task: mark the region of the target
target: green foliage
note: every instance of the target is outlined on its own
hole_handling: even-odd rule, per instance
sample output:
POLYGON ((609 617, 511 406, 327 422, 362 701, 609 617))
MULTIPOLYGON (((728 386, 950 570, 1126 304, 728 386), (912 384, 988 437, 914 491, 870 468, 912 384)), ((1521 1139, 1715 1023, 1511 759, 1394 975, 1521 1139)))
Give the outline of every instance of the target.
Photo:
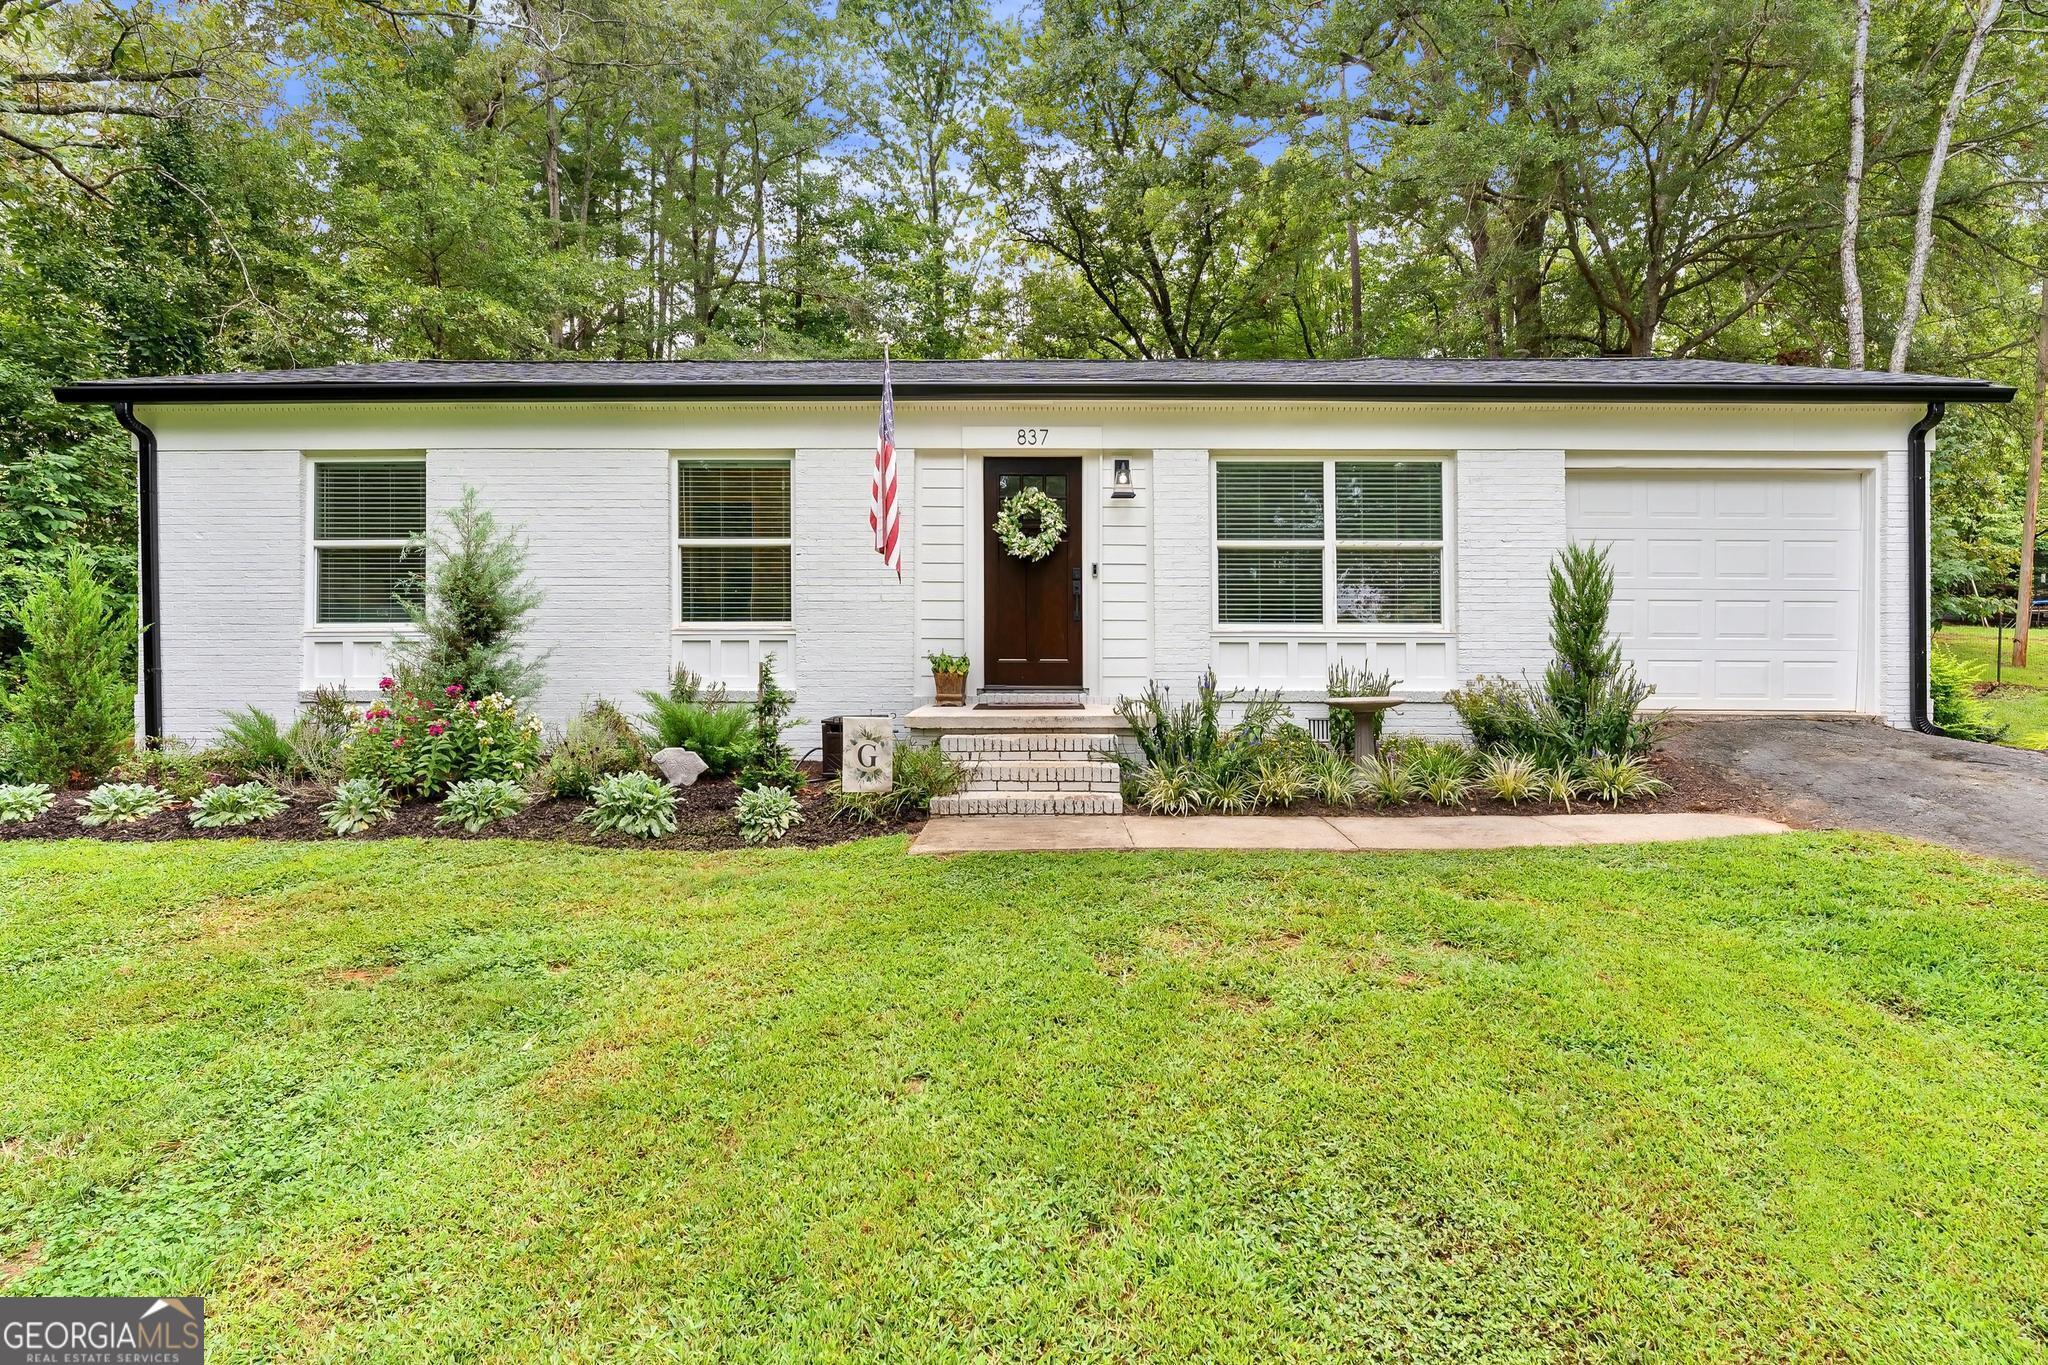
POLYGON ((43 783, 0 784, 0 824, 23 823, 37 818, 49 808, 54 798, 51 788, 43 783))
POLYGON ((1594 753, 1581 762, 1577 773, 1579 793, 1615 807, 1626 801, 1648 798, 1668 790, 1668 784, 1652 774, 1644 757, 1640 755, 1626 756, 1594 753))
POLYGON ((90 556, 74 551, 62 566, 39 575, 21 603, 20 620, 23 645, 18 682, 7 695, 6 729, 16 775, 57 785, 95 780, 117 763, 132 731, 135 691, 130 669, 136 626, 133 608, 116 601, 94 577, 90 556))
POLYGON ((345 745, 361 717, 341 688, 323 687, 316 690, 303 712, 285 733, 291 753, 286 770, 290 776, 328 782, 341 776, 345 745))
POLYGON ((1573 770, 1563 764, 1537 770, 1537 790, 1542 799, 1569 809, 1573 799, 1583 794, 1579 778, 1573 770))
POLYGON ((1194 701, 1174 704, 1168 689, 1153 681, 1140 696, 1119 698, 1116 712, 1129 725, 1146 763, 1153 768, 1188 769, 1210 781, 1247 774, 1268 736, 1285 722, 1286 710, 1276 695, 1219 691, 1213 669, 1202 675, 1194 701), (1228 727, 1221 721, 1224 706, 1241 705, 1239 720, 1228 727))
POLYGON ((1261 808, 1285 808, 1298 803, 1308 794, 1308 782, 1302 758, 1285 750, 1259 754, 1255 763, 1250 783, 1254 805, 1261 808))
POLYGON ((1405 762, 1391 754, 1366 760, 1361 766, 1359 787, 1363 797, 1379 808, 1390 808, 1405 804, 1421 792, 1416 776, 1405 762))
POLYGON ((295 746, 275 716, 260 708, 248 707, 226 711, 221 732, 210 753, 210 758, 228 772, 239 775, 290 774, 297 765, 298 754, 295 746))
POLYGON ((465 488, 461 500, 443 515, 447 528, 428 537, 426 589, 423 602, 406 606, 416 633, 399 636, 392 647, 396 673, 409 690, 435 694, 455 685, 471 696, 499 695, 525 701, 537 693, 543 677, 542 660, 524 657, 522 639, 544 595, 527 577, 525 544, 516 534, 501 530, 475 488, 465 488))
POLYGON ((79 818, 79 824, 92 827, 137 823, 166 809, 172 801, 171 795, 162 789, 145 783, 109 782, 93 789, 81 801, 85 812, 79 818))
POLYGON ((780 686, 774 670, 773 654, 763 657, 759 667, 756 696, 751 709, 751 750, 744 759, 736 780, 745 789, 774 786, 792 790, 801 789, 806 781, 794 757, 782 739, 783 730, 789 723, 795 697, 780 686))
POLYGON ((970 670, 970 660, 964 655, 945 653, 927 653, 927 660, 933 673, 938 674, 966 676, 970 670))
POLYGON ((1480 789, 1493 798, 1514 805, 1535 798, 1542 788, 1537 766, 1527 756, 1502 751, 1483 754, 1476 782, 1480 789))
MULTIPOLYGON (((540 785, 557 798, 585 798, 600 778, 621 773, 646 770, 649 760, 648 750, 631 721, 617 706, 602 700, 591 703, 573 717, 542 767, 540 785)), ((661 705, 671 703, 656 694, 661 705)))
POLYGON ((1406 768, 1417 789, 1438 806, 1455 806, 1463 804, 1471 789, 1474 766, 1474 754, 1454 741, 1425 741, 1411 745, 1406 758, 1406 768))
POLYGON ((443 799, 436 824, 458 826, 467 833, 475 833, 524 809, 528 801, 527 791, 520 783, 498 778, 473 778, 450 785, 443 799))
POLYGON ((108 776, 115 781, 156 785, 168 791, 179 800, 192 800, 209 785, 210 777, 205 757, 195 753, 181 741, 172 738, 144 747, 131 750, 110 770, 108 776))
POLYGON ((1981 667, 1960 658, 1948 649, 1934 645, 1929 654, 1929 683, 1934 723, 1949 734, 1960 739, 1994 742, 2003 736, 2003 727, 1999 726, 1977 695, 1975 685, 1984 678, 1981 667))
POLYGON ((642 694, 650 709, 642 717, 648 731, 647 746, 652 749, 683 748, 696 754, 706 762, 709 775, 723 777, 735 775, 754 755, 757 743, 752 713, 744 707, 716 701, 682 700, 652 692, 642 694))
POLYGON ((676 826, 674 794, 664 782, 648 774, 635 772, 610 776, 600 780, 593 789, 591 807, 578 817, 602 832, 627 834, 641 838, 654 838, 674 833, 676 826))
POLYGON ((755 845, 778 842, 801 821, 801 808, 794 794, 785 787, 763 786, 741 791, 734 808, 735 821, 743 841, 755 845))
POLYGON ((1170 766, 1153 765, 1145 768, 1136 778, 1139 805, 1148 813, 1162 815, 1186 815, 1198 810, 1201 804, 1200 777, 1192 768, 1180 765, 1170 766))
POLYGON ((1605 550, 1574 545, 1560 552, 1549 569, 1552 659, 1541 687, 1497 677, 1481 677, 1447 695, 1481 750, 1520 753, 1541 766, 1576 765, 1594 752, 1625 757, 1647 752, 1655 742, 1662 717, 1638 712, 1652 691, 1622 659, 1619 644, 1607 633, 1614 578, 1605 550))
POLYGON ((1303 776, 1309 792, 1317 799, 1331 805, 1350 807, 1361 795, 1362 775, 1348 753, 1336 748, 1317 747, 1304 761, 1303 776))
POLYGON ((936 745, 898 744, 893 751, 891 791, 884 793, 848 792, 834 785, 832 818, 864 823, 917 819, 929 814, 931 802, 936 797, 955 794, 964 786, 967 775, 965 768, 936 745))
POLYGON ((1391 673, 1373 670, 1366 666, 1354 667, 1341 661, 1330 665, 1327 671, 1327 688, 1329 696, 1345 698, 1361 698, 1392 696, 1394 679, 1391 673))
POLYGON ((331 800, 320 808, 321 821, 331 833, 340 836, 362 833, 394 817, 397 803, 390 791, 377 778, 357 777, 344 780, 335 787, 331 800))
POLYGON ((389 791, 405 797, 435 798, 451 784, 476 778, 524 781, 538 766, 542 726, 538 717, 522 714, 515 702, 501 695, 465 696, 459 684, 450 684, 436 692, 417 691, 386 678, 382 699, 365 712, 341 750, 343 769, 350 778, 370 778, 389 791))
POLYGON ((194 798, 189 820, 195 828, 240 827, 282 814, 290 805, 283 796, 264 783, 252 781, 234 785, 217 785, 207 789, 194 798))

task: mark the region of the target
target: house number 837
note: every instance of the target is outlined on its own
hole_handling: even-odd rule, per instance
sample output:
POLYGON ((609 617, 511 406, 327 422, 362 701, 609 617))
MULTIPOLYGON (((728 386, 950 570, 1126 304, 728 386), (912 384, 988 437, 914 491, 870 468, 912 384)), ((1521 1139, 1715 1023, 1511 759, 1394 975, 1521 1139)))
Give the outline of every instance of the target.
POLYGON ((1017 428, 1016 435, 1016 445, 1021 446, 1041 446, 1049 442, 1050 428, 1017 428))

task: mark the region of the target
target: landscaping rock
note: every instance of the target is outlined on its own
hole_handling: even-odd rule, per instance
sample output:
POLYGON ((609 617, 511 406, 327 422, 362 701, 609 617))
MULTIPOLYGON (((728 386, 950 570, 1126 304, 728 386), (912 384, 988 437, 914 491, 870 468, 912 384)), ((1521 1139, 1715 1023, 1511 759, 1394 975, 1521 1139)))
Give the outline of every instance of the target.
POLYGON ((684 787, 694 785, 708 768, 706 761, 696 753, 685 748, 671 747, 655 752, 652 756, 652 760, 671 787, 684 787))

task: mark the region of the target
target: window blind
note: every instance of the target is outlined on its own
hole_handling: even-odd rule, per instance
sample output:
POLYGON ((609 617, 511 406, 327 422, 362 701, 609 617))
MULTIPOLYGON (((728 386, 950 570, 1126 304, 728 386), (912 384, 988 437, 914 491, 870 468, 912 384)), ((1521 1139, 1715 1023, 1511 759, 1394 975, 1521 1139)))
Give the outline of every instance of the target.
POLYGON ((314 536, 318 540, 402 540, 425 532, 425 466, 423 461, 347 461, 318 462, 315 466, 314 536))
POLYGON ((1371 462, 1337 462, 1335 468, 1336 534, 1339 541, 1388 540, 1434 540, 1442 538, 1442 466, 1439 462, 1379 461, 1371 462))
POLYGON ((1441 551, 1436 549, 1340 549, 1337 553, 1335 607, 1340 623, 1379 623, 1434 624, 1441 620, 1441 551))
POLYGON ((1322 581, 1323 558, 1321 549, 1260 549, 1226 548, 1219 551, 1218 578, 1219 620, 1226 623, 1321 623, 1324 611, 1322 581))
POLYGON ((1216 536, 1221 541, 1303 540, 1320 541, 1324 536, 1323 464, 1319 463, 1244 462, 1218 464, 1216 490, 1216 536))
POLYGON ((680 547, 681 620, 688 622, 783 622, 791 619, 790 547, 786 546, 685 546, 680 547))
POLYGON ((324 623, 370 624, 403 622, 409 619, 404 603, 422 601, 421 555, 416 551, 398 547, 323 547, 318 551, 317 619, 324 623))
POLYGON ((678 529, 683 539, 746 539, 790 536, 790 464, 785 461, 684 461, 678 463, 678 529))

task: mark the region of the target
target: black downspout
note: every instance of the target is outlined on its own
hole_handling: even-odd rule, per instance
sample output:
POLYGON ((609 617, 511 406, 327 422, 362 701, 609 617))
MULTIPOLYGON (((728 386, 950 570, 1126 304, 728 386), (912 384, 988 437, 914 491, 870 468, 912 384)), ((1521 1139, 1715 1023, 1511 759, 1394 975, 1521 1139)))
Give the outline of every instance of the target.
POLYGON ((155 433, 135 417, 131 403, 124 401, 113 404, 114 415, 121 426, 134 435, 138 444, 139 542, 139 573, 143 711, 144 742, 160 742, 164 737, 160 614, 158 496, 158 448, 155 433))
POLYGON ((1929 510, 1930 475, 1927 436, 1945 415, 1945 403, 1930 402, 1925 415, 1910 428, 1908 438, 1909 555, 1911 576, 1909 598, 1913 641, 1910 659, 1910 719, 1913 730, 1930 735, 1947 736, 1929 715, 1929 661, 1932 644, 1929 593, 1931 573, 1929 510))

